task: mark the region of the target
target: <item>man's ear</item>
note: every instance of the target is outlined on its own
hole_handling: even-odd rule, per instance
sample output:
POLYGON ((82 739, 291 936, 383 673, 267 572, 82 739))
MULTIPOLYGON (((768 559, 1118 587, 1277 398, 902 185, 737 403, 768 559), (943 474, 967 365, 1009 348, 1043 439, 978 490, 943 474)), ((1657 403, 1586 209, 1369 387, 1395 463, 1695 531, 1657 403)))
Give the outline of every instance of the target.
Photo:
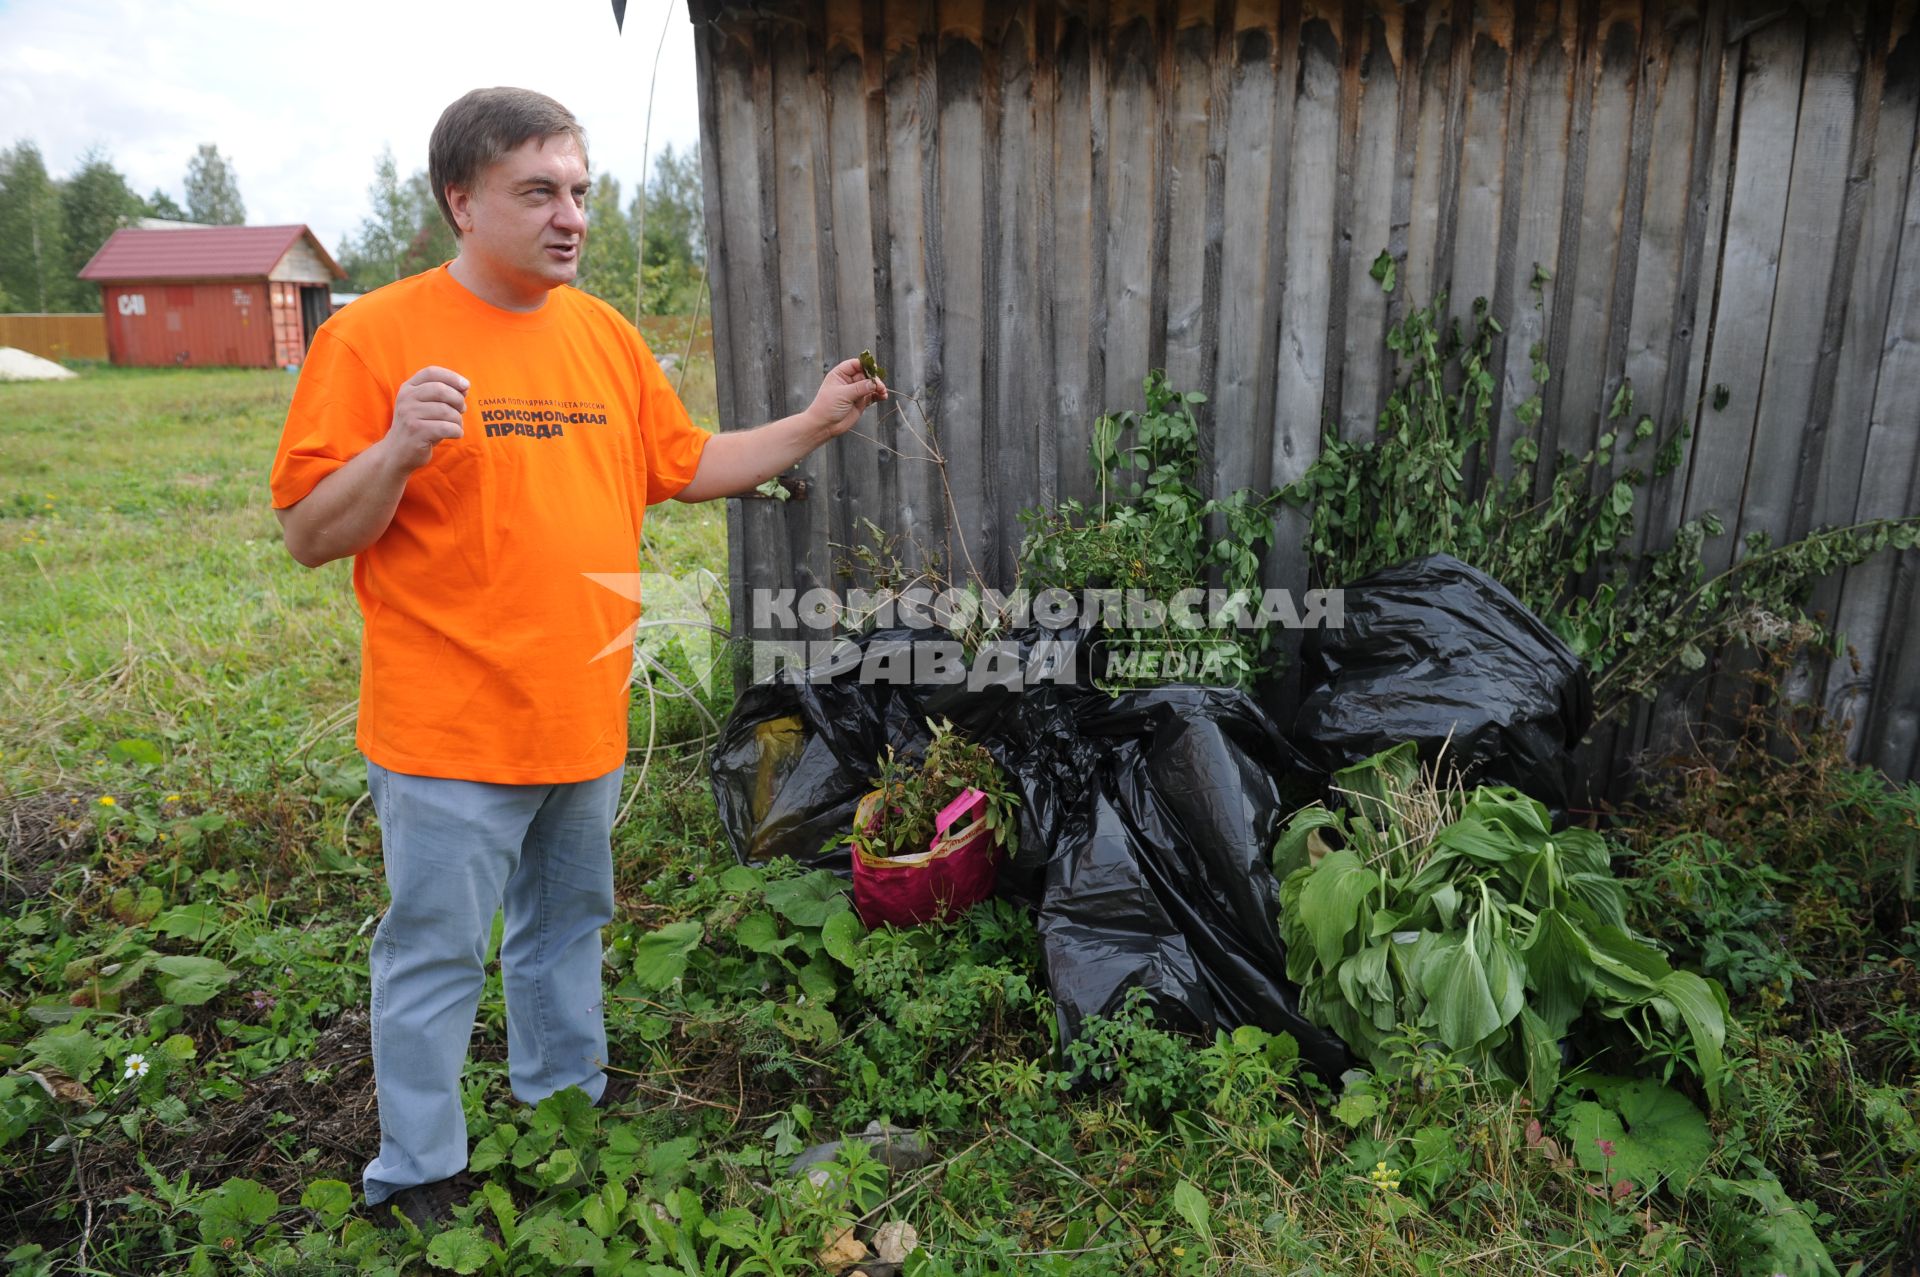
POLYGON ((472 192, 455 184, 449 184, 446 189, 446 197, 456 228, 456 235, 463 235, 472 229, 472 192))

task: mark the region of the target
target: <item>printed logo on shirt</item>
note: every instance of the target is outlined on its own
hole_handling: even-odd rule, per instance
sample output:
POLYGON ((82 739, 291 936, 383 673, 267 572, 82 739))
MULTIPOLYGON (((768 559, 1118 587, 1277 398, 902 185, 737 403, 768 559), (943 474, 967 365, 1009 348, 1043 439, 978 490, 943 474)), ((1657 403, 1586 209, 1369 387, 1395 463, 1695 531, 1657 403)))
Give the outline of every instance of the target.
POLYGON ((598 402, 507 397, 490 397, 479 400, 481 421, 487 438, 511 437, 545 439, 564 437, 566 425, 604 425, 607 421, 606 405, 598 402))

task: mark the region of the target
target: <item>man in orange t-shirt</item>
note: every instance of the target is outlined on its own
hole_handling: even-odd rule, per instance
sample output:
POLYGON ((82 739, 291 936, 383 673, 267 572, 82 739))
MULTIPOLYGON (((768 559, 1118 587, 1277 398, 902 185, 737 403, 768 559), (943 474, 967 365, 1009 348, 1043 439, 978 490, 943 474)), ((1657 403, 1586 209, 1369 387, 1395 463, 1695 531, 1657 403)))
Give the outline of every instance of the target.
POLYGON ((482 984, 492 916, 502 906, 511 1089, 528 1104, 575 1084, 606 1105, 622 1091, 607 1076, 599 933, 613 911, 610 835, 626 756, 630 657, 596 657, 637 618, 637 606, 587 575, 634 572, 645 506, 670 498, 698 502, 748 492, 847 429, 887 390, 850 359, 831 369, 807 410, 753 430, 710 435, 696 428, 637 331, 609 306, 572 288, 584 236, 588 173, 583 130, 559 102, 523 89, 471 91, 444 111, 430 139, 429 180, 460 247, 453 262, 367 294, 320 328, 304 365, 270 475, 273 502, 290 553, 307 567, 354 555, 353 584, 364 619, 358 746, 366 755, 391 899, 370 952, 373 1049, 382 1146, 362 1180, 375 1219, 396 1224, 395 1209, 422 1225, 449 1219, 468 1157, 459 1083, 482 984))

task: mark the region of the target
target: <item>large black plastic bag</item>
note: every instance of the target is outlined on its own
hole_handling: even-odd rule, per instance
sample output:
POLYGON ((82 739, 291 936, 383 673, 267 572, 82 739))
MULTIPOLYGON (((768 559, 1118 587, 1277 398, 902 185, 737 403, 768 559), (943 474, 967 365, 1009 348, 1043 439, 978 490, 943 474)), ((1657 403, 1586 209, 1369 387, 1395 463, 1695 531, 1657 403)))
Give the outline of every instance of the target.
MULTIPOLYGON (((1130 987, 1144 987, 1163 1022, 1202 1035, 1247 1024, 1294 1035, 1307 1062, 1331 1080, 1347 1066, 1345 1045, 1299 1016, 1277 929, 1278 888, 1268 860, 1287 812, 1279 782, 1299 764, 1270 719, 1245 693, 1226 688, 1171 686, 1110 696, 1091 685, 1086 634, 1030 630, 1014 637, 1023 663, 1042 643, 1079 642, 1071 682, 988 687, 861 684, 852 670, 815 684, 788 670, 741 695, 712 759, 712 778, 723 825, 742 860, 789 854, 807 863, 843 868, 846 851, 822 855, 822 842, 843 831, 878 757, 889 744, 909 755, 925 748, 927 718, 945 717, 986 746, 1022 793, 1019 855, 1002 870, 1001 892, 1036 907, 1044 976, 1054 997, 1063 1044, 1074 1040, 1087 1017, 1117 1014, 1130 987)), ((857 640, 864 651, 877 643, 947 640, 939 631, 888 630, 857 640)))
POLYGON ((1344 627, 1309 630, 1301 652, 1302 700, 1291 739, 1314 764, 1331 773, 1406 740, 1416 742, 1422 762, 1433 763, 1440 755, 1470 783, 1509 784, 1563 814, 1574 791, 1573 750, 1593 720, 1590 684, 1582 664, 1552 631, 1492 577, 1444 553, 1382 570, 1344 587, 1344 627))

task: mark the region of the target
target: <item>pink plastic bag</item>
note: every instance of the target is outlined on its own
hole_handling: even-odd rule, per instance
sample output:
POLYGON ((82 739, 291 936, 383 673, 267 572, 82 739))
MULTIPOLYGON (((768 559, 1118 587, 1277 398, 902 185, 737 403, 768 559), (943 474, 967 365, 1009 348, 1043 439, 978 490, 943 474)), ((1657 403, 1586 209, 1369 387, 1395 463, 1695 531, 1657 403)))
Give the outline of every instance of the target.
MULTIPOLYGON (((983 822, 986 794, 972 787, 963 791, 936 816, 936 834, 927 851, 891 858, 870 856, 856 846, 853 861, 854 898, 858 914, 869 928, 885 923, 906 926, 957 916, 993 894, 1000 837, 983 822)), ((861 800, 855 815, 856 827, 870 831, 878 826, 881 792, 874 791, 861 800)))

